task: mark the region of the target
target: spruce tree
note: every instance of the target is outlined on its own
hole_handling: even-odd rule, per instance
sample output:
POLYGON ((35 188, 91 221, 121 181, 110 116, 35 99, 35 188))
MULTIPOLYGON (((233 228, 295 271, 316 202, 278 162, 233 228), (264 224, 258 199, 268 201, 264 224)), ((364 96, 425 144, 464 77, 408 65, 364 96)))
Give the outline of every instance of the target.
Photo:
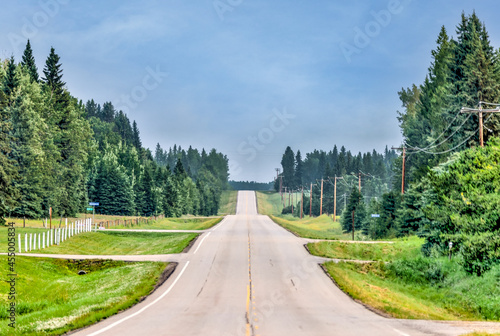
POLYGON ((62 81, 63 73, 62 75, 63 70, 61 68, 60 57, 55 53, 55 49, 51 46, 51 50, 46 62, 45 66, 43 70, 44 76, 42 79, 45 84, 47 89, 49 92, 49 101, 57 104, 65 102, 64 91, 64 87, 66 83, 62 81))
POLYGON ((293 152, 291 148, 288 146, 285 151, 282 158, 281 163, 283 170, 283 187, 287 187, 289 190, 295 186, 295 157, 293 152))
POLYGON ((19 79, 18 81, 16 66, 15 61, 13 56, 11 56, 7 63, 7 67, 5 77, 3 78, 2 85, 2 89, 6 96, 10 96, 13 92, 18 86, 19 84, 19 79))
POLYGON ((133 137, 133 141, 132 143, 140 154, 141 150, 142 152, 142 144, 138 127, 136 122, 134 119, 132 127, 133 137))
POLYGON ((39 76, 38 71, 33 54, 33 52, 30 44, 30 40, 28 39, 25 50, 24 51, 21 64, 28 72, 32 81, 34 82, 38 82, 39 80, 39 76))

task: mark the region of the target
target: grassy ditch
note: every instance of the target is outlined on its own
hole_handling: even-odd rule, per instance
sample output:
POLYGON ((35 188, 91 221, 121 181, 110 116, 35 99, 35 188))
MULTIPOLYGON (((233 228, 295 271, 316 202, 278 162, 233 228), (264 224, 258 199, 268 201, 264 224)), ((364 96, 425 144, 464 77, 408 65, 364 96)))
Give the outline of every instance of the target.
MULTIPOLYGON (((104 318, 108 317, 137 303, 143 296, 147 295, 152 291, 165 268, 166 264, 154 262, 129 263, 107 260, 92 260, 80 261, 40 258, 16 257, 16 271, 18 275, 16 285, 16 329, 11 329, 8 324, 7 306, 9 302, 6 294, 0 295, 0 335, 57 335, 92 324, 104 318), (78 275, 78 270, 85 270, 88 274, 78 275)), ((7 263, 7 257, 0 255, 0 274, 8 274, 7 263)), ((0 284, 0 293, 7 293, 9 285, 3 280, 0 284)))
POLYGON ((236 214, 236 210, 237 200, 238 191, 234 190, 223 190, 222 193, 220 201, 220 205, 219 209, 218 214, 222 216, 229 215, 234 215, 236 214))
POLYGON ((311 254, 322 257, 331 258, 353 260, 391 261, 395 259, 408 258, 415 258, 421 254, 420 250, 424 240, 417 237, 410 237, 412 238, 401 240, 395 240, 392 244, 384 243, 364 244, 366 243, 348 243, 332 241, 326 241, 310 243, 307 246, 311 254))
POLYGON ((342 263, 326 262, 324 267, 340 288, 353 298, 394 317, 408 319, 461 320, 483 320, 498 321, 500 317, 500 265, 494 268, 481 277, 473 276, 466 274, 458 263, 443 258, 437 259, 419 257, 411 259, 402 259, 389 263, 378 262, 367 264, 342 263))
POLYGON ((41 250, 31 251, 35 253, 68 254, 97 255, 140 255, 181 253, 198 234, 194 233, 167 233, 145 232, 128 232, 105 230, 107 231, 82 233, 71 238, 63 242, 59 245, 54 245, 48 248, 41 250))

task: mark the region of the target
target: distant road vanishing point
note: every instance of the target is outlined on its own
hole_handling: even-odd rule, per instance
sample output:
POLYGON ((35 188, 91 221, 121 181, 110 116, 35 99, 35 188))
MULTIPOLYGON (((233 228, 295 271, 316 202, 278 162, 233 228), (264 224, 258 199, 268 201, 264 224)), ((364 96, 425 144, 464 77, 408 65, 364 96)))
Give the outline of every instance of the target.
POLYGON ((176 270, 166 282, 144 301, 130 309, 75 333, 75 335, 131 336, 144 335, 213 336, 266 335, 276 336, 311 335, 393 336, 418 335, 459 335, 469 331, 446 323, 390 319, 377 315, 351 299, 338 288, 319 266, 317 258, 308 254, 303 245, 303 241, 277 225, 266 216, 257 215, 255 192, 245 192, 238 193, 237 215, 229 216, 218 225, 200 236, 190 252, 180 259, 176 270))

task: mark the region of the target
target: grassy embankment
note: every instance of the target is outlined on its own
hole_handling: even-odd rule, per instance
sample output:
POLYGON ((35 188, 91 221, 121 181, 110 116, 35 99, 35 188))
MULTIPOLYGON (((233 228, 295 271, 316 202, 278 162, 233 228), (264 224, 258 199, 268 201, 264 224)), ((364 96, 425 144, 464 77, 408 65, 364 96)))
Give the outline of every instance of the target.
MULTIPOLYGON (((142 262, 138 263, 127 263, 119 261, 99 261, 95 260, 75 261, 44 258, 18 257, 16 259, 15 270, 18 275, 16 279, 16 329, 10 329, 7 308, 9 303, 7 294, 0 295, 0 335, 57 335, 92 324, 104 318, 108 317, 137 303, 143 296, 147 295, 152 291, 165 267, 165 263, 142 262), (78 275, 78 270, 85 270, 87 275, 78 275)), ((0 256, 0 274, 9 274, 7 256, 0 256)), ((4 281, 0 281, 0 293, 8 293, 10 286, 4 281)))
MULTIPOLYGON (((106 230, 108 231, 81 233, 63 242, 59 245, 53 245, 48 248, 40 250, 34 250, 30 253, 59 254, 108 255, 140 255, 181 253, 198 234, 194 233, 176 233, 126 232, 106 230)), ((3 252, 6 252, 6 228, 1 228, 0 242, 3 252)), ((44 230, 30 229, 25 229, 32 232, 36 231, 40 232, 44 230)), ((22 229, 17 229, 21 234, 22 229)))
POLYGON ((224 190, 222 193, 220 202, 220 206, 219 210, 218 215, 222 216, 229 215, 233 215, 236 213, 237 197, 238 191, 234 190, 224 190))
MULTIPOLYGON (((259 211, 260 214, 267 215, 276 223, 297 235, 305 238, 320 239, 348 239, 348 235, 343 234, 339 222, 333 222, 332 218, 326 215, 311 218, 308 216, 304 216, 302 220, 291 215, 281 215, 282 205, 280 195, 274 192, 256 192, 259 211)), ((296 195, 299 197, 300 193, 296 195)))
POLYGON ((159 219, 149 224, 142 224, 130 226, 116 225, 118 226, 110 226, 109 229, 122 229, 145 230, 205 230, 210 228, 214 226, 219 223, 224 217, 192 217, 190 218, 169 218, 159 219))
MULTIPOLYGON (((352 244, 333 241, 309 243, 308 248, 314 254, 331 258, 353 260, 373 260, 378 262, 367 264, 360 264, 345 262, 336 263, 330 262, 325 263, 324 267, 340 288, 352 297, 393 317, 413 319, 460 320, 488 320, 499 321, 500 314, 500 265, 480 278, 466 274, 462 269, 457 258, 450 262, 445 258, 424 258, 419 251, 423 240, 413 237, 407 239, 396 239, 393 244, 352 244)), ((280 199, 278 194, 257 193, 260 212, 269 215, 276 222, 300 236, 312 238, 332 238, 345 239, 348 235, 341 236, 339 223, 328 224, 329 217, 324 216, 317 218, 299 220, 290 216, 282 216, 278 214, 280 209, 280 199)), ((487 335, 480 333, 476 333, 471 335, 487 335)))
POLYGON ((396 259, 409 258, 414 258, 420 256, 420 250, 424 240, 417 237, 411 237, 408 239, 395 240, 391 243, 382 243, 368 244, 360 243, 356 244, 344 242, 330 242, 324 241, 309 243, 307 246, 311 254, 323 257, 330 258, 352 260, 385 261, 391 261, 396 259))

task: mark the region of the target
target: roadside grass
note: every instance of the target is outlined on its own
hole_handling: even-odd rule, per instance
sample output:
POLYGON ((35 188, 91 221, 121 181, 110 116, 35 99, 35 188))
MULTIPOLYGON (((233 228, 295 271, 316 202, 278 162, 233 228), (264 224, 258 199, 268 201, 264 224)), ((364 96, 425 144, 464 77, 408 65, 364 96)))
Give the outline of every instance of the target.
POLYGON ((391 263, 378 262, 367 264, 359 264, 344 262, 337 263, 331 262, 324 263, 324 267, 340 288, 354 299, 359 300, 366 304, 395 318, 412 319, 455 320, 481 320, 498 321, 500 317, 500 265, 494 268, 481 277, 472 276, 465 273, 456 261, 449 261, 445 258, 435 259, 419 257, 411 259, 401 259, 391 263))
POLYGON ((155 221, 150 224, 142 224, 131 226, 117 225, 119 226, 110 226, 108 230, 117 229, 158 230, 205 230, 210 228, 216 225, 222 221, 223 217, 199 217, 195 218, 168 218, 160 219, 155 221))
POLYGON ((238 191, 234 190, 223 190, 222 193, 220 201, 220 205, 219 209, 218 214, 222 216, 229 215, 235 215, 236 213, 237 197, 238 191))
MULTIPOLYGON (((8 327, 8 307, 9 303, 7 294, 0 294, 0 335, 60 335, 72 330, 87 326, 112 315, 133 305, 152 291, 165 267, 166 263, 152 262, 128 263, 120 261, 102 260, 89 260, 77 262, 69 260, 42 258, 34 258, 17 256, 15 270, 18 275, 16 279, 16 329, 8 327), (87 275, 77 275, 78 271, 83 269, 87 271, 87 275)), ((0 274, 10 274, 6 256, 0 256, 0 274)), ((8 293, 10 286, 4 281, 0 281, 0 293, 8 293)))
POLYGON ((315 239, 324 239, 328 240, 333 239, 342 239, 346 238, 341 229, 340 223, 336 222, 326 215, 310 218, 306 217, 301 220, 290 215, 282 216, 276 216, 270 215, 270 217, 274 222, 297 235, 301 237, 315 239))
POLYGON ((194 233, 174 233, 140 232, 127 232, 107 230, 103 231, 82 233, 71 238, 63 242, 59 245, 53 245, 46 249, 33 251, 30 253, 57 254, 107 255, 138 255, 161 254, 168 254, 181 253, 198 234, 194 233))
MULTIPOLYGON (((272 191, 257 191, 256 194, 258 206, 259 214, 271 216, 272 215, 276 216, 281 215, 282 210, 283 206, 280 194, 276 192, 272 191)), ((301 194, 295 194, 296 196, 301 194)))
POLYGON ((413 258, 418 257, 421 253, 421 247, 425 240, 414 236, 409 238, 396 240, 391 244, 385 243, 376 243, 372 244, 360 243, 347 243, 343 242, 327 241, 308 243, 307 246, 311 254, 322 257, 339 259, 356 260, 387 261, 391 261, 395 259, 408 258, 413 258))

